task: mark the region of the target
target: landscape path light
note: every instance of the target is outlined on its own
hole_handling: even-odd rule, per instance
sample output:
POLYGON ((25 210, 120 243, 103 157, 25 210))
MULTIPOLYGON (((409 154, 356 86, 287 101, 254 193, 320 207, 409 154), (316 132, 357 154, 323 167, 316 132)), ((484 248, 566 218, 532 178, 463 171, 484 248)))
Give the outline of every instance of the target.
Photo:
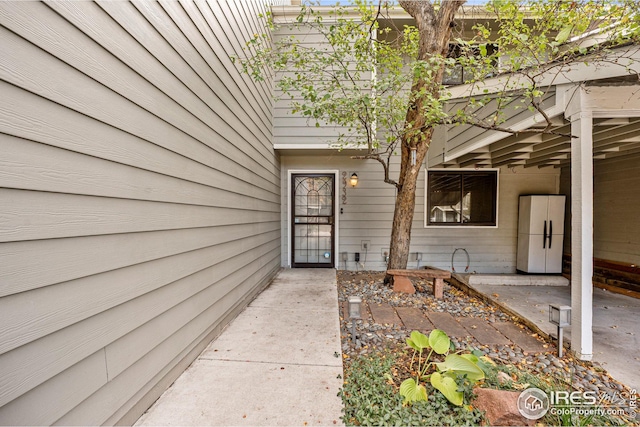
POLYGON ((571 324, 571 307, 564 305, 549 305, 549 322, 557 326, 558 344, 558 357, 562 357, 563 351, 563 328, 571 324))
POLYGON ((348 300, 348 314, 352 324, 352 340, 355 345, 356 335, 356 320, 361 319, 361 305, 362 301, 361 297, 357 296, 350 296, 348 300))

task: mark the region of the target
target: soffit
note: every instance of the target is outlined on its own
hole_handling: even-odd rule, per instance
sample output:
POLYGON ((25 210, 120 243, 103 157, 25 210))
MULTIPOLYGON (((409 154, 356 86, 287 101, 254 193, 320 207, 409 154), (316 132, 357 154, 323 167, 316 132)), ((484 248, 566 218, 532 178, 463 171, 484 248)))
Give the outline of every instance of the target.
MULTIPOLYGON (((519 131, 517 135, 492 131, 464 129, 460 130, 450 129, 445 130, 443 155, 430 160, 430 167, 499 167, 503 166, 546 167, 561 167, 569 165, 571 160, 571 125, 565 118, 582 111, 591 111, 593 115, 593 155, 595 161, 640 153, 640 69, 637 61, 640 57, 640 46, 634 44, 612 52, 612 58, 623 58, 634 63, 633 67, 606 63, 602 66, 588 66, 577 64, 582 77, 576 80, 582 84, 567 84, 563 81, 548 87, 543 109, 551 122, 550 131, 554 134, 526 131, 539 130, 548 125, 540 114, 510 111, 506 127, 519 131), (556 92, 555 101, 551 96, 556 92)), ((468 90, 461 86, 454 88, 468 95, 468 90)), ((464 102, 465 96, 456 98, 453 104, 464 102)), ((483 116, 491 115, 496 110, 488 110, 483 116)))
MULTIPOLYGON (((559 135, 529 133, 507 136, 485 147, 480 148, 438 165, 444 167, 467 168, 486 167, 517 166, 542 168, 547 167, 562 167, 570 164, 571 156, 570 123, 558 116, 554 121, 551 130, 559 135)), ((593 155, 595 160, 599 160, 640 153, 640 117, 596 118, 593 122, 593 155)))

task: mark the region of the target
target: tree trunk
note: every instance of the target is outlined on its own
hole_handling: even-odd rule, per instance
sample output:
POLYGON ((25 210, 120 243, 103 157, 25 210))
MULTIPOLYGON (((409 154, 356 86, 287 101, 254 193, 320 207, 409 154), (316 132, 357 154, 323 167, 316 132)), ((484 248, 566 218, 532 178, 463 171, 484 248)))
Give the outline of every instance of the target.
MULTIPOLYGON (((420 169, 426 157, 433 132, 433 128, 427 124, 423 111, 427 94, 420 97, 414 97, 408 108, 405 121, 409 127, 401 142, 401 168, 397 186, 397 192, 390 246, 388 269, 405 269, 408 263, 412 225, 415 208, 415 195, 420 169), (415 150, 415 163, 412 164, 411 150, 415 150)), ((465 0, 442 1, 437 12, 429 0, 400 0, 400 4, 415 20, 420 34, 418 60, 427 60, 435 55, 446 56, 456 11, 464 4, 465 0)), ((429 96, 438 97, 443 77, 443 65, 432 80, 417 79, 413 84, 412 93, 416 94, 425 89, 429 96)))
MULTIPOLYGON (((409 254, 412 224, 415 210, 415 194, 421 167, 428 151, 428 144, 421 144, 416 147, 416 160, 415 165, 411 165, 411 150, 403 143, 402 150, 402 161, 401 172, 395 205, 389 256, 388 269, 405 269, 407 265, 409 254)), ((429 129, 427 137, 430 140, 432 129, 429 129)))

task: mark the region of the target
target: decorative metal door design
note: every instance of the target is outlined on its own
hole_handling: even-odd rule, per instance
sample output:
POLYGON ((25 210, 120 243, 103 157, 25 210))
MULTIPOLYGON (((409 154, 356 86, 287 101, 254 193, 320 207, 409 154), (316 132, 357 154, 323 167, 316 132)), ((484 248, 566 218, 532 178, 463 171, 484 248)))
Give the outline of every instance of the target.
POLYGON ((292 199, 293 203, 292 212, 292 267, 321 267, 330 268, 334 267, 334 175, 310 174, 306 175, 292 174, 292 199))

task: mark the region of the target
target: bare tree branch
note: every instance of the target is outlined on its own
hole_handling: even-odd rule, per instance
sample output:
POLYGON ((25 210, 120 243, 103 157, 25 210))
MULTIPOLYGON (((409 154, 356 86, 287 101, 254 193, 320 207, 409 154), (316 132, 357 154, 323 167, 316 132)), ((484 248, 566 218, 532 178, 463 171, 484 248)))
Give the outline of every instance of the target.
POLYGON ((384 182, 393 185, 397 188, 400 188, 396 180, 390 179, 389 172, 389 165, 379 154, 375 153, 370 153, 360 156, 351 156, 352 159, 361 160, 375 160, 379 162, 382 166, 384 170, 384 182))

